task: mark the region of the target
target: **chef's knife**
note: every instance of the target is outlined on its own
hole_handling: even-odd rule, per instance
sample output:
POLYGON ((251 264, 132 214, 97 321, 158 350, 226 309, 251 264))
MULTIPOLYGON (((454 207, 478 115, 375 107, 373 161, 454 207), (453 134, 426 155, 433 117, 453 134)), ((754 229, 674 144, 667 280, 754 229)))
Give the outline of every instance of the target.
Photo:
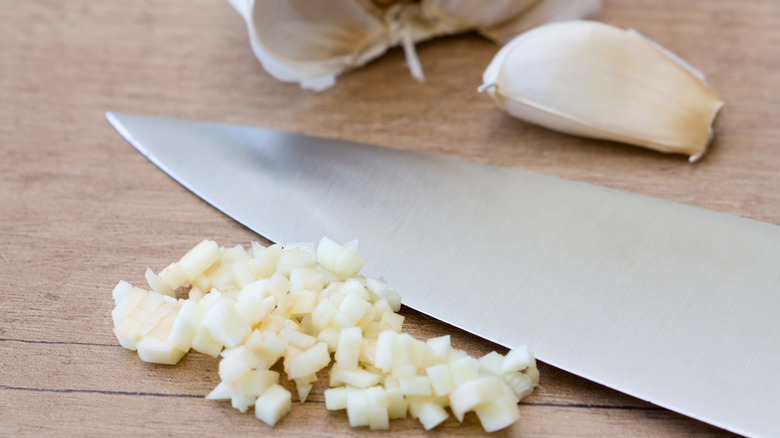
POLYGON ((365 274, 383 278, 401 294, 406 305, 507 347, 529 344, 539 360, 672 410, 747 436, 778 436, 780 432, 780 226, 773 225, 652 198, 508 168, 496 167, 449 158, 257 128, 108 113, 109 122, 143 155, 198 196, 273 242, 317 241, 325 236, 340 242, 359 238, 361 254, 369 260, 365 274))

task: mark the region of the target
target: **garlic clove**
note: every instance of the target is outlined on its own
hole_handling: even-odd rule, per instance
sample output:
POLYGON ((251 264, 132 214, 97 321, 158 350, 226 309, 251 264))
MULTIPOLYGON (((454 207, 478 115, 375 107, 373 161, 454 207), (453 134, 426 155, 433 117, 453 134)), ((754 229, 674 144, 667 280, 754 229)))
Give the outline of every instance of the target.
POLYGON ((478 33, 500 44, 505 44, 515 37, 535 27, 549 23, 581 19, 590 15, 601 9, 601 0, 537 0, 520 14, 508 20, 489 22, 479 28, 478 33))
MULTIPOLYGON (((340 73, 359 66, 383 54, 389 47, 385 26, 379 16, 380 11, 368 1, 352 0, 333 0, 326 2, 312 2, 304 0, 249 0, 245 16, 253 51, 267 72, 279 80, 287 82, 299 82, 303 88, 321 90, 332 86, 340 73)), ((240 0, 230 0, 236 3, 240 0)))
POLYGON ((588 21, 568 21, 540 26, 515 38, 500 50, 484 72, 481 91, 486 90, 498 105, 517 118, 564 133, 631 144, 669 153, 688 154, 693 162, 704 153, 713 135, 712 122, 723 104, 708 86, 687 67, 638 35, 607 24, 588 21))
POLYGON ((369 2, 363 2, 355 0, 331 0, 327 2, 313 2, 309 0, 255 0, 252 15, 258 37, 269 52, 293 61, 322 61, 361 52, 384 34, 384 26, 369 2))

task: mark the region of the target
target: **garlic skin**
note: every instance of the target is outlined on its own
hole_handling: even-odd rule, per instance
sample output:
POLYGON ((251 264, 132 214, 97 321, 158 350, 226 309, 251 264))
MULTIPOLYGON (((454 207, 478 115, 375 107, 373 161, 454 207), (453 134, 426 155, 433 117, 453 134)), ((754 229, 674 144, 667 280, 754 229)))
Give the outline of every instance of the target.
POLYGON ((547 22, 564 19, 580 18, 594 11, 594 5, 600 5, 599 0, 488 0, 477 2, 470 0, 423 0, 412 2, 401 0, 333 0, 323 1, 299 0, 227 0, 245 20, 253 53, 270 75, 283 82, 298 82, 303 88, 321 91, 335 85, 337 75, 362 66, 396 46, 403 48, 411 75, 420 82, 424 81, 423 69, 415 50, 415 44, 435 37, 475 30, 496 41, 507 40, 522 30, 547 22), (548 6, 553 3, 560 4, 558 8, 548 6), (553 14, 544 11, 559 11, 553 14))
POLYGON ((695 71, 665 50, 634 32, 629 32, 607 24, 589 21, 567 21, 540 26, 516 37, 500 50, 484 72, 480 91, 486 91, 500 107, 519 119, 572 135, 615 141, 648 148, 663 152, 689 155, 692 163, 703 155, 713 136, 712 123, 723 103, 695 71))
POLYGON ((357 0, 334 0, 326 2, 312 2, 304 0, 229 0, 246 21, 253 52, 268 73, 279 80, 287 82, 299 82, 303 88, 319 91, 331 87, 340 72, 362 65, 384 53, 388 47, 384 25, 377 15, 376 9, 370 3, 357 0))

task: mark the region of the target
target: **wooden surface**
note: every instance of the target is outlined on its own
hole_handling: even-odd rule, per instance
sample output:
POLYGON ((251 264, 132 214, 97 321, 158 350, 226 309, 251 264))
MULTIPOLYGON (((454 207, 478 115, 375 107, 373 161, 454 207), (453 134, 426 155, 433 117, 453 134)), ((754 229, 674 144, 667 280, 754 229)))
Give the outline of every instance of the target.
MULTIPOLYGON (((226 404, 202 399, 217 382, 215 359, 192 353, 175 367, 149 365, 119 346, 111 330, 112 288, 121 278, 142 286, 145 266, 159 270, 205 237, 226 245, 262 240, 176 184, 126 143, 103 118, 107 110, 262 126, 422 151, 526 169, 645 194, 780 224, 780 74, 780 2, 712 0, 605 0, 605 9, 594 18, 624 27, 634 27, 699 67, 726 104, 717 122, 714 149, 699 163, 627 146, 568 137, 512 120, 476 91, 483 70, 498 48, 473 34, 422 43, 418 48, 427 81, 421 85, 408 76, 401 51, 396 49, 361 70, 344 75, 333 90, 317 94, 271 79, 252 55, 243 22, 225 1, 197 0, 140 1, 88 1, 0 0, 0 370, 0 435, 102 435, 173 434, 270 434, 270 429, 249 414, 242 415, 226 404)), ((541 387, 520 405, 522 420, 499 436, 716 436, 723 431, 541 364, 541 387)), ((365 430, 349 430, 344 412, 326 412, 320 384, 306 404, 295 403, 291 413, 272 432, 279 435, 369 435, 365 430)), ((405 309, 407 330, 420 337, 452 333, 455 345, 477 355, 499 347, 405 309)), ((475 435, 481 430, 472 416, 462 427, 452 418, 431 435, 475 435)), ((390 434, 423 435, 416 421, 393 421, 390 434)))

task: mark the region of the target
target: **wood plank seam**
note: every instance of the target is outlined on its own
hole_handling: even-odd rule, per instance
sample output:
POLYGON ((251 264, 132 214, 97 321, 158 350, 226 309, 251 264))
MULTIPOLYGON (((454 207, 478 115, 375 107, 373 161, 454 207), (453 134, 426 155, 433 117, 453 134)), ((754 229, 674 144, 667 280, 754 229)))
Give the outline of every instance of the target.
POLYGON ((121 346, 117 344, 95 343, 82 342, 70 341, 56 341, 38 340, 34 340, 11 338, 0 338, 0 342, 15 342, 31 344, 41 344, 64 345, 73 345, 92 346, 115 347, 121 348, 121 346))

